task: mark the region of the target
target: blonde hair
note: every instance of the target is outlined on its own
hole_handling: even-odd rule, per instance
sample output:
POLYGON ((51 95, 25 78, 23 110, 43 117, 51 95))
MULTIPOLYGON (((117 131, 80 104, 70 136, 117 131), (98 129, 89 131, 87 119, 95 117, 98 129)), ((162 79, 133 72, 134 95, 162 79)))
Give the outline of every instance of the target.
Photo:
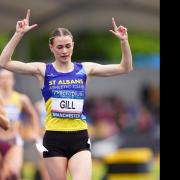
POLYGON ((51 34, 50 38, 49 39, 49 43, 53 45, 53 42, 54 38, 58 37, 61 36, 59 37, 64 36, 70 36, 72 39, 73 41, 73 36, 71 32, 67 29, 65 28, 58 28, 54 30, 51 34))

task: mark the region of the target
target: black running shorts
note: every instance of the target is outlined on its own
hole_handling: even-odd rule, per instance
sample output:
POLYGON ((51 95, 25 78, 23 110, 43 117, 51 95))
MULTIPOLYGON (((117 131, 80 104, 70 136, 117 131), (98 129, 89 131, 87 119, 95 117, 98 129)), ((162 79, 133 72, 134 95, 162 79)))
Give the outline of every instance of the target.
POLYGON ((87 150, 90 151, 90 142, 87 130, 83 130, 79 131, 71 132, 51 131, 46 131, 43 140, 43 146, 44 146, 46 150, 43 152, 43 156, 44 158, 53 157, 66 157, 69 159, 75 154, 81 151, 87 150))

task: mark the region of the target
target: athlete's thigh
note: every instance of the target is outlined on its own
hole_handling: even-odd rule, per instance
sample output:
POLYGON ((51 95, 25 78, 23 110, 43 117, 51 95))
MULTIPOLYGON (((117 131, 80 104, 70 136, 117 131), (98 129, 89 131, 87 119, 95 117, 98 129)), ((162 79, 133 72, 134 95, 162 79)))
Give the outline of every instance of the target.
POLYGON ((4 165, 7 166, 8 166, 8 168, 14 172, 20 172, 23 162, 23 147, 18 145, 13 145, 15 146, 12 146, 10 150, 9 150, 4 158, 4 165))
POLYGON ((70 161, 69 159, 68 167, 73 180, 91 180, 92 172, 92 163, 91 152, 89 151, 82 151, 78 153, 77 153, 71 157, 70 161))
POLYGON ((52 180, 66 180, 67 168, 67 162, 68 162, 67 158, 63 157, 51 157, 49 158, 44 158, 44 162, 50 178, 52 180))

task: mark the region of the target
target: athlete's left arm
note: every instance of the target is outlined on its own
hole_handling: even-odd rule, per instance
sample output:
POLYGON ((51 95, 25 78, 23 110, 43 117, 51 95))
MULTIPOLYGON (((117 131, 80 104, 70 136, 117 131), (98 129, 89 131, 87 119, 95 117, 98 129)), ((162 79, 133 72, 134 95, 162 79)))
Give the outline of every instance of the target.
POLYGON ((130 47, 128 40, 128 35, 127 30, 125 27, 121 26, 117 26, 114 18, 112 18, 112 21, 114 30, 110 30, 110 32, 111 32, 120 40, 122 52, 122 56, 121 63, 119 64, 103 65, 95 63, 87 62, 83 63, 83 65, 88 75, 93 76, 106 76, 104 77, 112 76, 129 73, 130 72, 133 70, 132 59, 132 55, 130 47))
POLYGON ((26 95, 22 94, 20 97, 20 99, 22 103, 23 112, 25 112, 28 116, 31 122, 30 121, 31 125, 31 126, 33 130, 33 135, 31 135, 35 137, 31 137, 34 139, 38 137, 39 129, 38 116, 29 97, 26 95))

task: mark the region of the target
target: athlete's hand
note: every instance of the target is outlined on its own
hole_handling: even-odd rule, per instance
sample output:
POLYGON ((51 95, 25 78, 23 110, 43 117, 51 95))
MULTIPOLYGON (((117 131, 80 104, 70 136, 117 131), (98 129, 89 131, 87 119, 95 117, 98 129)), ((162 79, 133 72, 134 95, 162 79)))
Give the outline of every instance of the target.
POLYGON ((28 9, 27 12, 26 18, 22 20, 17 22, 16 28, 16 32, 18 33, 22 33, 23 34, 31 30, 36 27, 37 27, 37 24, 31 25, 32 26, 29 25, 30 13, 30 9, 28 9))
POLYGON ((114 18, 112 18, 113 29, 115 30, 110 30, 110 32, 111 32, 117 37, 121 40, 127 40, 128 38, 127 28, 124 27, 120 25, 119 27, 117 26, 114 18))

